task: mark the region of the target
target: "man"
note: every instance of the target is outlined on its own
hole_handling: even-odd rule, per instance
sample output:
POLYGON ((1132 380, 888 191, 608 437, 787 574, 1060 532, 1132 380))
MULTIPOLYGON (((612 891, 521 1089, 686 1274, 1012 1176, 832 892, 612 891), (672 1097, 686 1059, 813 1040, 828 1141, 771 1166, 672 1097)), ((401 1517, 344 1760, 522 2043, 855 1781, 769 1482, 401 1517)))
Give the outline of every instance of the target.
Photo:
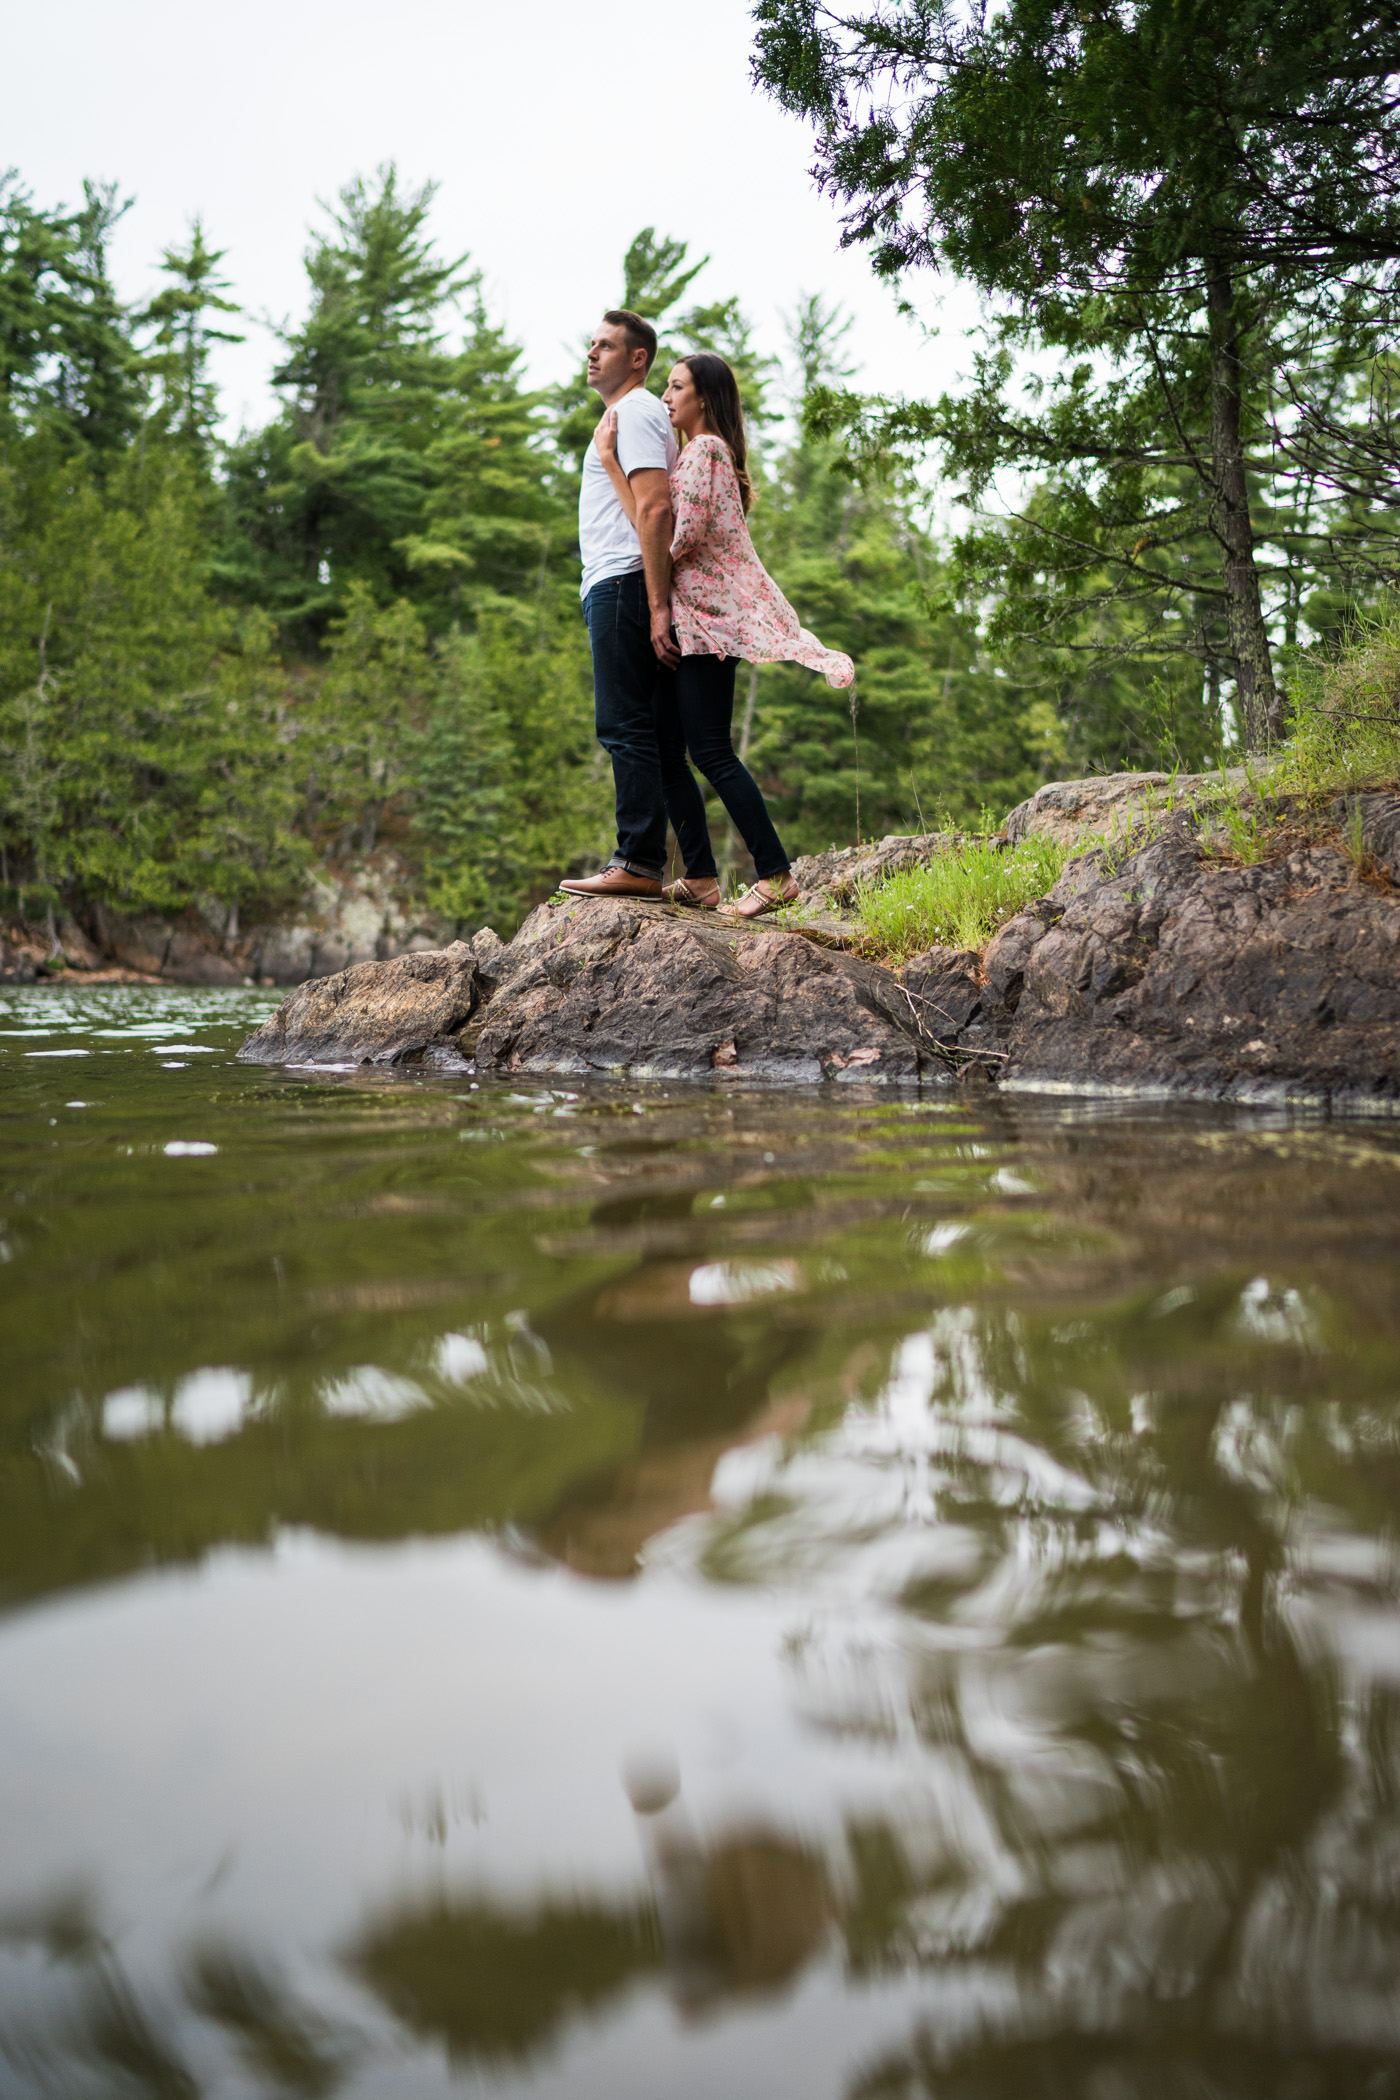
POLYGON ((636 528, 623 509, 595 447, 590 444, 583 467, 579 521, 583 606, 593 657, 596 735, 613 762, 618 846, 608 866, 595 876, 563 881, 559 888, 576 895, 661 897, 666 854, 666 826, 654 708, 678 655, 671 634, 670 596, 672 520, 669 479, 678 452, 666 409, 644 386, 658 346, 655 331, 646 320, 627 310, 611 310, 604 315, 588 351, 587 380, 617 417, 617 455, 636 501, 636 528))

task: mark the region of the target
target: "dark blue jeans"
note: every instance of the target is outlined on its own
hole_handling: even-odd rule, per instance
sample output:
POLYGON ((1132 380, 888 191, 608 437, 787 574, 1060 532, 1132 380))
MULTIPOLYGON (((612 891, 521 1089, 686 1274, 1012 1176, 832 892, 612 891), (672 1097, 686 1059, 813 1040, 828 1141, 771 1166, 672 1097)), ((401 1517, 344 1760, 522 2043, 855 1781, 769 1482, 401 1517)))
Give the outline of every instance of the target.
POLYGON ((672 673, 661 664, 651 645, 648 595, 643 571, 603 579, 592 587, 583 605, 592 650, 596 735, 613 762, 618 847, 609 863, 642 877, 661 878, 666 862, 666 815, 656 730, 657 708, 669 709, 672 673))
POLYGON ((737 659, 706 655, 683 656, 670 694, 657 694, 657 732, 666 810, 678 837, 686 875, 703 878, 717 875, 701 791, 686 761, 687 754, 713 787, 748 848, 760 880, 780 876, 790 864, 759 787, 732 747, 732 725, 737 659))

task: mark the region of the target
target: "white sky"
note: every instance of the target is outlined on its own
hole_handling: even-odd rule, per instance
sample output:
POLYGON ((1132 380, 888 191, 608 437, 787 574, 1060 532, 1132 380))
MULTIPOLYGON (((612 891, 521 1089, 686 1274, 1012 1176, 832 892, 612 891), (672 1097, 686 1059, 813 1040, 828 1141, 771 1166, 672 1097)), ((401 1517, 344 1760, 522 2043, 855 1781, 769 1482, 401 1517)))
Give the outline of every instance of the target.
MULTIPOLYGON (((114 243, 114 268, 122 295, 137 298, 153 286, 160 252, 199 213, 246 310, 247 343, 221 352, 217 371, 231 425, 266 415, 273 346, 260 319, 300 318, 306 304, 302 257, 318 197, 329 197, 353 174, 394 158, 408 181, 439 180, 435 225, 444 248, 468 251, 485 272, 488 308, 525 347, 532 382, 563 378, 591 321, 621 293, 621 257, 634 233, 649 222, 713 260, 691 297, 741 296, 766 350, 781 348, 781 316, 803 292, 823 290, 856 316, 850 346, 867 389, 936 395, 968 364, 963 328, 975 310, 969 293, 954 286, 936 340, 903 319, 859 252, 840 253, 836 212, 810 182, 811 134, 750 87, 751 23, 743 0, 719 0, 679 14, 600 0, 586 10, 555 0, 513 5, 473 0, 338 0, 246 0, 237 8, 181 0, 63 0, 10 13, 0 88, 1 164, 13 163, 43 206, 76 200, 84 175, 116 180, 136 201, 114 243)), ((931 320, 938 318, 933 286, 921 292, 931 320)))

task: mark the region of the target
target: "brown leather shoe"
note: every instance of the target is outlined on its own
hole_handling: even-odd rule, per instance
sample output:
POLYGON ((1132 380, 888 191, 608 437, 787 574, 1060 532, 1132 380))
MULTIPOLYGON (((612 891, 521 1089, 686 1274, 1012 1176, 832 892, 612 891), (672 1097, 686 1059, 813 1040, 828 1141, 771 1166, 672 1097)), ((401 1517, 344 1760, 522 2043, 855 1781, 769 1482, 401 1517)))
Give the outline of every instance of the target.
POLYGON ((558 885, 559 890, 575 895, 590 897, 630 897, 662 900, 663 890, 660 880, 637 876, 622 867, 610 866, 591 877, 562 880, 558 885))

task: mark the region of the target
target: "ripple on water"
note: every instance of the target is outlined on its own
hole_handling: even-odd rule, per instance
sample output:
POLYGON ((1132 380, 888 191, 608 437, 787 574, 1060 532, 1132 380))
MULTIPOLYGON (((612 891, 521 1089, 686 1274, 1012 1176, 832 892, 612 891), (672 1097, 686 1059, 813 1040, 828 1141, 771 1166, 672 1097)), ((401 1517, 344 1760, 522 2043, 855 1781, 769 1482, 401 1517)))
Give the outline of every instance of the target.
POLYGON ((161 2090, 260 2090, 254 2059, 291 2090, 398 2095, 472 2090, 608 2097, 663 2092, 1164 2099, 1400 2090, 1400 1846, 1391 1805, 1400 1795, 1400 1271, 1400 1141, 1380 1129, 951 1096, 477 1083, 374 1071, 272 1072, 233 1061, 267 994, 106 986, 0 994, 0 1583, 0 1801, 24 1802, 0 1849, 0 2054, 22 2094, 126 2089, 134 2035, 161 2090), (78 1100, 53 1049, 89 1057, 78 1100))

